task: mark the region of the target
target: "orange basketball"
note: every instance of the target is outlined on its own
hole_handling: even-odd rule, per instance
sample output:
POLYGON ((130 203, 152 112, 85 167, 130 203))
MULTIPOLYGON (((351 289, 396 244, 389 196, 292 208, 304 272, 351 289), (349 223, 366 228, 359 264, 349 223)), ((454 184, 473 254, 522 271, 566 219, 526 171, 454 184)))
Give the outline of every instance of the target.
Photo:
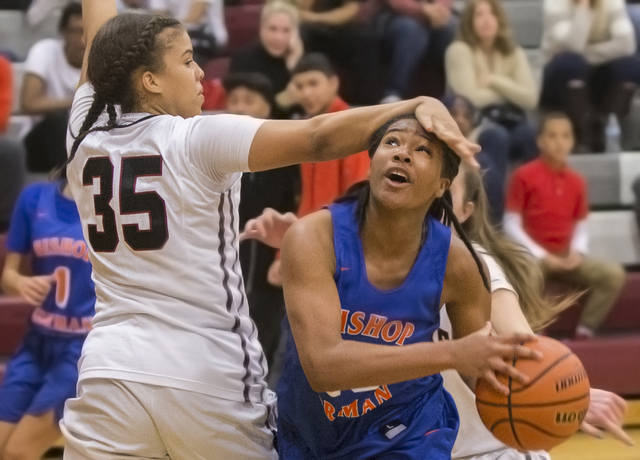
POLYGON ((494 390, 486 380, 479 380, 476 389, 476 405, 481 418, 486 426, 500 441, 521 451, 534 450, 547 450, 561 443, 577 431, 586 413, 589 404, 590 386, 586 372, 580 360, 563 344, 551 338, 539 336, 536 343, 525 345, 540 351, 543 355, 543 361, 514 359, 514 367, 530 378, 529 384, 523 385, 503 375, 498 375, 498 380, 508 386, 511 391, 508 397, 494 390))

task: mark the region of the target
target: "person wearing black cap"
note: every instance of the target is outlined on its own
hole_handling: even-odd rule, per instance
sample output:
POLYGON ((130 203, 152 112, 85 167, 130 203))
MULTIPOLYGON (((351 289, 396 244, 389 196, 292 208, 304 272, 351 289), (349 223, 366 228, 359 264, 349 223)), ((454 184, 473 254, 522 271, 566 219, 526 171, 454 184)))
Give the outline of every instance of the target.
MULTIPOLYGON (((258 329, 258 337, 264 350, 270 370, 281 338, 281 323, 284 313, 284 301, 281 287, 272 286, 267 279, 269 268, 277 256, 276 250, 255 240, 250 240, 240 244, 240 258, 250 314, 258 329)), ((239 210, 240 217, 239 228, 243 228, 248 220, 260 216, 266 208, 272 208, 281 213, 297 211, 300 192, 300 167, 296 165, 277 169, 243 174, 239 210)), ((235 73, 226 77, 223 83, 227 96, 227 112, 234 114, 247 115, 257 118, 270 118, 273 106, 274 93, 272 84, 265 75, 258 73, 235 73)), ((272 381, 271 374, 267 380, 272 381)))

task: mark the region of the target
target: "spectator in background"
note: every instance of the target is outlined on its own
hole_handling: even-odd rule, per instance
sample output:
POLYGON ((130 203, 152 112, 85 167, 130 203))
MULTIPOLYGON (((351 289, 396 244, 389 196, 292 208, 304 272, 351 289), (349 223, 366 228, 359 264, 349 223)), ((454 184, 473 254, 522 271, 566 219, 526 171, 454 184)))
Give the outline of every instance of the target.
MULTIPOLYGON (((347 192, 352 185, 367 178, 370 162, 367 150, 343 159, 327 161, 320 163, 304 163, 300 165, 301 179, 301 197, 298 218, 319 210, 347 192)), ((292 86, 297 100, 304 110, 305 116, 309 118, 326 113, 332 113, 349 109, 349 105, 338 96, 339 78, 327 57, 319 53, 311 53, 301 58, 292 73, 292 86)), ((281 285, 280 262, 278 258, 269 270, 269 281, 275 285, 281 285)))
POLYGON ((226 46, 228 41, 228 33, 225 25, 223 0, 149 0, 149 10, 163 13, 181 21, 187 29, 194 49, 194 60, 201 66, 216 56, 218 51, 226 46))
POLYGON ((78 377, 78 362, 85 338, 91 328, 96 298, 91 274, 92 268, 88 258, 88 249, 83 237, 81 221, 66 180, 53 183, 32 184, 23 191, 16 206, 7 240, 7 254, 1 280, 3 292, 20 297, 33 306, 29 329, 19 349, 9 362, 0 390, 0 457, 4 459, 21 459, 38 460, 61 436, 59 425, 66 399, 75 397, 78 377))
POLYGON ((602 152, 605 146, 604 129, 606 116, 612 113, 619 117, 626 115, 629 110, 631 97, 640 83, 640 58, 634 55, 636 44, 633 27, 622 0, 544 0, 544 27, 542 47, 548 62, 544 70, 543 87, 540 103, 541 108, 548 111, 561 110, 570 115, 576 134, 576 152, 602 152))
MULTIPOLYGON (((240 259, 250 315, 258 328, 258 337, 263 348, 270 371, 273 370, 273 362, 281 338, 281 324, 284 314, 284 300, 281 287, 271 286, 267 279, 268 271, 276 257, 278 251, 255 240, 240 243, 240 259)), ((281 213, 296 212, 300 191, 300 173, 298 165, 266 171, 245 173, 242 177, 241 198, 239 206, 239 228, 243 229, 247 221, 261 215, 266 208, 271 208, 281 213)), ((270 118, 273 104, 274 93, 270 82, 264 75, 255 73, 238 73, 227 76, 223 82, 227 95, 227 113, 247 115, 257 118, 270 118)))
POLYGON ((514 173, 507 194, 507 211, 504 224, 505 232, 516 241, 526 247, 541 263, 547 278, 560 280, 588 290, 589 296, 579 320, 575 337, 582 338, 592 337, 605 318, 619 294, 625 279, 624 269, 617 264, 594 259, 588 257, 588 235, 587 222, 588 208, 586 184, 582 176, 568 167, 567 159, 573 148, 574 138, 570 119, 563 112, 548 113, 540 122, 538 140, 540 158, 521 167, 514 173))
POLYGON ((504 129, 491 123, 482 122, 476 109, 468 99, 462 96, 445 95, 443 102, 458 125, 462 134, 468 139, 480 145, 482 149, 475 157, 481 166, 482 172, 482 177, 489 204, 488 213, 493 225, 500 225, 503 219, 505 198, 504 191, 506 178, 494 164, 493 158, 507 158, 510 145, 509 136, 504 134, 504 129))
POLYGON ((445 63, 448 85, 451 91, 468 99, 480 110, 481 116, 494 124, 497 130, 502 132, 502 137, 509 138, 510 146, 507 157, 501 149, 489 152, 500 177, 506 177, 508 162, 513 161, 525 162, 535 158, 537 152, 534 129, 527 120, 526 111, 534 109, 538 99, 538 93, 532 71, 523 49, 517 45, 512 38, 505 11, 499 0, 470 0, 466 5, 461 16, 458 39, 447 49, 445 63))
MULTIPOLYGON (((304 53, 303 45, 299 35, 299 16, 296 8, 287 3, 277 0, 265 5, 262 11, 258 42, 239 52, 231 59, 230 73, 247 72, 261 73, 269 78, 275 92, 277 105, 281 108, 287 108, 295 102, 291 91, 286 91, 291 77, 290 73, 304 53)), ((282 111, 277 110, 274 114, 278 118, 282 116, 282 111)))
POLYGON ((378 94, 379 64, 378 44, 371 27, 359 20, 362 0, 296 0, 301 20, 300 33, 307 52, 320 52, 328 56, 342 77, 341 84, 341 94, 351 103, 357 105, 375 104, 381 98, 378 94))
POLYGON ((54 11, 65 8, 67 6, 72 3, 77 3, 77 0, 32 0, 27 11, 27 22, 32 26, 37 26, 49 18, 54 11))
POLYGON ((28 169, 35 172, 49 172, 56 166, 64 163, 67 157, 66 148, 66 132, 68 120, 68 114, 80 76, 85 47, 81 4, 71 3, 64 10, 58 27, 63 39, 45 39, 33 45, 25 62, 25 73, 21 98, 21 109, 25 114, 34 115, 35 125, 26 137, 24 141, 27 152, 27 161, 28 169))
MULTIPOLYGON (((334 199, 342 195, 354 184, 366 179, 370 162, 367 151, 339 160, 335 160, 318 163, 305 163, 300 165, 302 178, 302 195, 298 215, 301 217, 319 210, 324 206, 332 203, 334 199)), ((297 99, 305 112, 305 116, 309 118, 326 113, 332 113, 349 109, 349 105, 338 96, 339 88, 339 80, 335 71, 327 57, 319 53, 311 53, 302 58, 292 72, 292 82, 297 99)))
POLYGON ((456 22, 452 12, 452 0, 384 0, 383 7, 374 19, 376 28, 384 41, 390 48, 391 58, 389 66, 390 70, 387 83, 381 103, 395 102, 407 97, 412 83, 419 65, 430 50, 434 50, 439 61, 443 61, 445 51, 453 39, 455 32, 456 22))
POLYGON ((12 107, 13 87, 11 63, 0 55, 0 233, 6 232, 9 227, 10 219, 15 203, 24 183, 24 154, 22 146, 19 142, 1 137, 7 130, 12 107))

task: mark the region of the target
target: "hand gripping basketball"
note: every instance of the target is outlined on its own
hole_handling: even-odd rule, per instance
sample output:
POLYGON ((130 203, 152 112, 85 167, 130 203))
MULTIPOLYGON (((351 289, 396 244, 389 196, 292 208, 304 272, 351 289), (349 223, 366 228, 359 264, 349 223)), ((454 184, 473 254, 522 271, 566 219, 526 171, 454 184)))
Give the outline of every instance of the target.
POLYGON ((458 340, 458 355, 455 359, 457 364, 455 368, 461 374, 484 379, 499 392, 508 395, 510 389, 496 378, 496 371, 523 383, 527 383, 529 378, 510 364, 515 359, 529 359, 542 360, 541 352, 523 346, 524 343, 533 342, 537 338, 531 334, 515 334, 497 337, 491 336, 491 323, 487 322, 483 328, 476 332, 458 340))

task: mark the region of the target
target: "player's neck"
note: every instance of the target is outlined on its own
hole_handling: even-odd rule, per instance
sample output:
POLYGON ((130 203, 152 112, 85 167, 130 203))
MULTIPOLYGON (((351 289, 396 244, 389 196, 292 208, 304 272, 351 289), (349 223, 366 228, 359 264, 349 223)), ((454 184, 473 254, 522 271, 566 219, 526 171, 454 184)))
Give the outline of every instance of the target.
POLYGON ((393 255, 407 251, 415 251, 422 243, 424 227, 424 217, 425 213, 419 212, 396 211, 383 209, 370 203, 367 210, 367 214, 362 233, 363 246, 376 248, 377 253, 393 255))

